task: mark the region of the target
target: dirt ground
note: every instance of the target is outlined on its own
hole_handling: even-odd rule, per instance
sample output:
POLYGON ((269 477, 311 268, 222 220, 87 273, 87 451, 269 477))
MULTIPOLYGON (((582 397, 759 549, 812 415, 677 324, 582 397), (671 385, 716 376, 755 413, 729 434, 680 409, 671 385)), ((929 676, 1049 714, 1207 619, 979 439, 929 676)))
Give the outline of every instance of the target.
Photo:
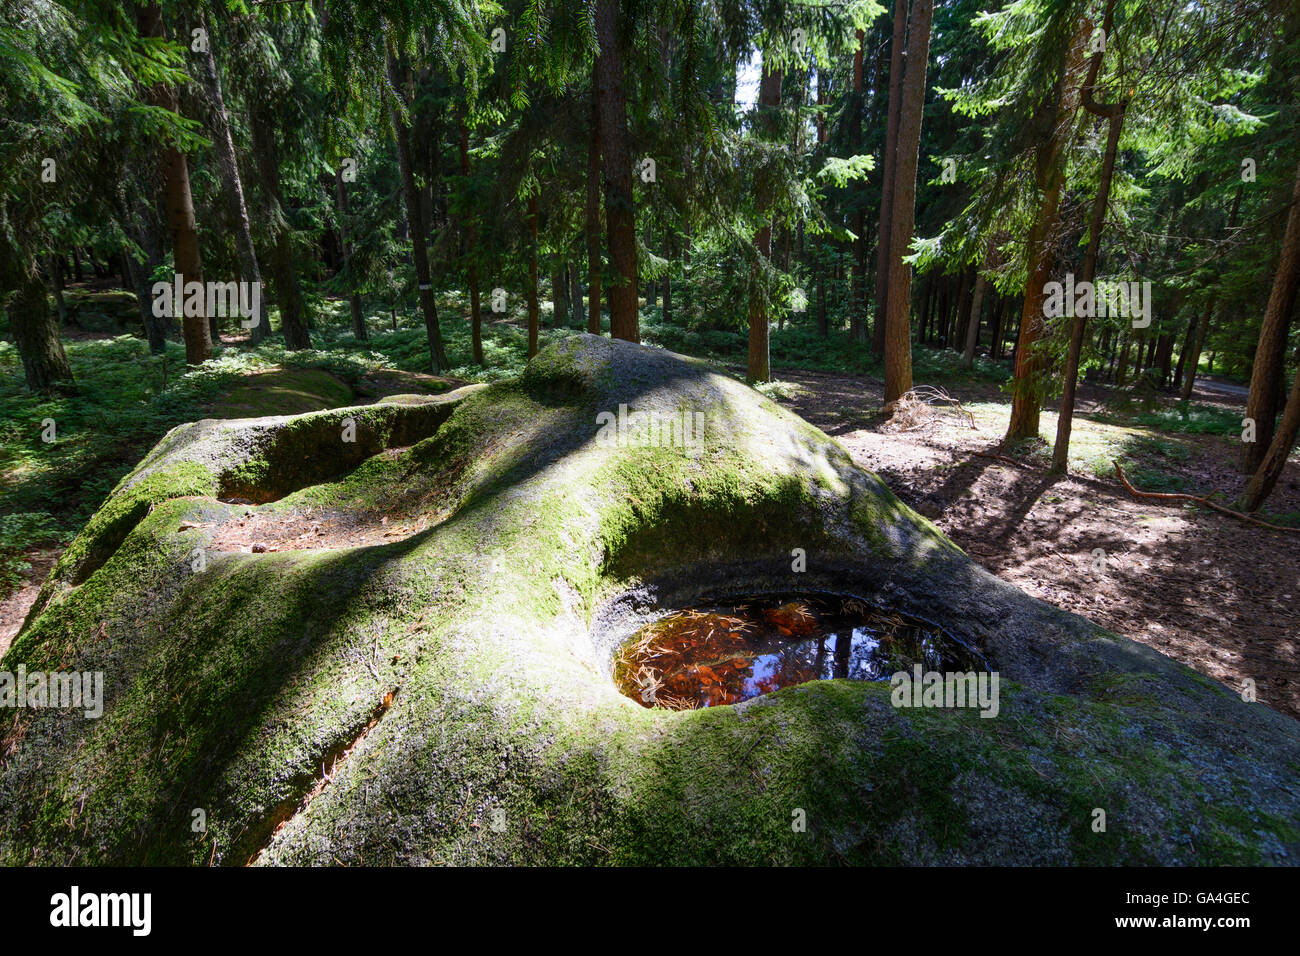
POLYGON ((24 553, 24 560, 31 566, 24 574, 24 583, 0 604, 0 657, 5 653, 20 629, 28 612, 35 600, 42 584, 62 550, 59 546, 51 544, 27 549, 24 553))
MULTIPOLYGON (((1090 474, 1054 478, 1042 467, 1021 467, 975 454, 992 454, 1005 429, 1009 408, 1000 416, 978 416, 975 429, 951 415, 929 429, 887 433, 882 416, 844 410, 880 408, 882 385, 870 380, 812 372, 782 370, 777 377, 802 386, 802 393, 783 403, 842 442, 858 464, 878 472, 902 500, 932 521, 986 569, 1037 597, 1155 648, 1239 692, 1245 679, 1254 679, 1259 701, 1300 718, 1300 533, 1274 532, 1180 502, 1134 500, 1114 477, 1099 479, 1090 474), (1105 552, 1103 573, 1099 573, 1095 548, 1105 552)), ((1159 434, 1161 439, 1187 445, 1190 455, 1176 466, 1194 479, 1202 495, 1216 488, 1231 500, 1246 481, 1230 467, 1232 450, 1221 437, 1159 434)), ((1278 513, 1300 512, 1300 469, 1293 458, 1268 504, 1278 513)), ((1243 398, 1212 387, 1198 390, 1193 401, 1239 407, 1243 398)), ((1007 401, 993 387, 948 390, 963 402, 1007 401)), ((1082 389, 1080 409, 1088 411, 1105 395, 1101 389, 1082 389)), ((1044 415, 1042 434, 1055 434, 1055 416, 1044 415)), ((1090 425, 1076 416, 1074 439, 1090 425)))

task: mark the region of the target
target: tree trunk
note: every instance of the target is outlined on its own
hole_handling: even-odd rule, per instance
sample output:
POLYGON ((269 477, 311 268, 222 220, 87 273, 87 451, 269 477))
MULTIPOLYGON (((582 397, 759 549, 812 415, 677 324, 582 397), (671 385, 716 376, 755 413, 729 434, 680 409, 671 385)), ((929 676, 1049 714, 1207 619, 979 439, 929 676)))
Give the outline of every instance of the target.
POLYGON ((1276 430, 1258 468, 1244 490, 1240 506, 1244 511, 1253 512, 1259 508, 1274 488, 1286 465, 1300 428, 1300 368, 1298 368, 1282 418, 1280 426, 1276 430))
POLYGON ((585 229, 588 258, 588 333, 597 335, 601 334, 601 280, 602 276, 600 207, 601 185, 600 180, 601 160, 599 130, 600 126, 597 98, 593 80, 587 178, 586 186, 585 229))
POLYGON ((1064 183, 1065 149, 1069 131, 1069 120, 1074 111, 1073 95, 1068 89, 1072 73, 1071 54, 1067 52, 1055 90, 1056 104, 1045 107, 1043 118, 1036 117, 1041 138, 1037 149, 1035 177, 1041 200, 1039 211, 1030 232, 1028 244, 1028 278, 1016 346, 1010 422, 1005 441, 1038 437, 1044 385, 1042 378, 1044 361, 1038 346, 1045 330, 1044 287, 1050 276, 1054 259, 1054 242, 1060 219, 1060 201, 1064 183))
MULTIPOLYGON (((159 147, 166 219, 176 272, 184 282, 203 282, 199 243, 186 156, 170 144, 159 147)), ((177 314, 181 314, 187 365, 199 365, 213 356, 213 340, 207 315, 184 316, 179 303, 174 303, 177 314)), ((150 38, 165 38, 166 34, 160 9, 156 1, 137 8, 137 23, 140 36, 150 38)), ((151 106, 177 113, 178 105, 174 88, 161 84, 157 84, 146 91, 146 98, 151 106)), ((81 280, 79 258, 74 249, 74 262, 81 280)))
POLYGON ((923 286, 922 301, 918 334, 918 341, 924 343, 925 336, 934 302, 936 281, 933 275, 928 275, 925 279, 923 286))
POLYGON ((967 368, 972 368, 978 343, 981 313, 985 294, 986 279, 982 269, 977 272, 972 300, 972 304, 967 326, 963 354, 963 365, 967 368))
MULTIPOLYGON (((1188 359, 1187 368, 1180 396, 1181 401, 1185 403, 1190 401, 1198 371, 1200 358, 1212 321, 1217 295, 1211 294, 1197 328, 1188 359)), ((1244 188, 1239 184, 1228 220, 1228 233, 1235 228, 1244 188)))
MULTIPOLYGON (((437 374, 449 364, 444 349, 431 278, 426 241, 426 230, 421 214, 421 197, 414 178, 410 129, 402 117, 395 101, 390 107, 390 118, 397 146, 400 174, 412 249, 412 257, 417 279, 419 300, 424 317, 433 373, 437 374)), ((391 49, 388 53, 388 69, 390 82, 395 92, 403 89, 402 72, 391 49)))
MULTIPOLYGON (((227 217, 232 227, 241 280, 261 288, 262 279, 251 235, 250 222, 214 52, 213 35, 205 14, 201 21, 208 38, 206 53, 201 56, 201 76, 211 107, 209 127, 211 131, 217 170, 221 182, 227 217)), ((254 343, 266 338, 266 317, 259 314, 250 330, 250 338, 254 343)))
POLYGON ((824 338, 828 336, 829 332, 826 304, 826 295, 825 270, 819 243, 813 253, 816 295, 816 322, 818 334, 824 338))
POLYGON ((576 261, 569 261, 569 280, 573 295, 571 324, 576 327, 581 328, 584 320, 583 291, 580 281, 580 275, 576 261))
POLYGON ((344 272, 348 274, 350 290, 349 302, 352 326, 354 337, 363 341, 368 339, 368 332, 363 315, 361 296, 356 290, 355 278, 351 276, 352 250, 348 231, 347 218, 349 214, 349 206, 343 182, 342 168, 335 172, 335 184, 340 246, 344 272))
MULTIPOLYGON (((851 188, 855 199, 852 228, 854 235, 849 310, 849 326, 850 340, 855 343, 865 341, 867 331, 865 285, 865 212, 863 208, 860 183, 854 183, 851 188)), ((862 132, 864 31, 860 29, 856 32, 856 45, 853 61, 853 85, 850 100, 849 136, 850 140, 850 153, 856 155, 860 152, 862 132)))
POLYGON ((1257 346, 1245 416, 1255 420, 1257 442, 1243 444, 1241 463, 1243 472, 1259 474, 1273 437, 1276 412, 1279 399, 1281 371, 1285 360, 1285 347, 1293 309, 1300 284, 1300 166, 1297 166, 1290 209, 1276 271, 1257 346))
POLYGON ((958 297, 950 321, 945 326, 943 344, 943 348, 955 350, 956 342, 963 339, 965 328, 964 321, 968 315, 968 297, 973 283, 970 270, 963 269, 961 276, 958 297))
POLYGON ((50 313, 45 286, 38 265, 32 258, 13 246, 5 236, 8 224, 0 221, 0 275, 3 279, 3 286, 16 289, 6 310, 17 349, 23 365, 26 384, 31 391, 47 393, 56 390, 62 383, 73 384, 73 375, 61 342, 57 318, 50 313))
MULTIPOLYGON (((1089 240, 1078 281, 1092 283, 1095 279, 1100 240, 1108 204, 1119 140, 1125 115, 1126 103, 1120 103, 1107 115, 1108 127, 1107 141, 1098 189, 1094 202, 1089 229, 1089 240)), ((1063 393, 1061 398, 1051 472, 1061 474, 1068 470, 1068 453, 1076 395, 1078 373, 1087 324, 1087 317, 1076 316, 1073 320, 1063 379, 1063 393)), ((1090 95, 1085 92, 1085 107, 1090 102, 1090 95)), ((1094 54, 1095 62, 1100 62, 1101 53, 1094 54)), ((1090 70, 1090 78, 1095 81, 1094 71, 1090 70)), ((1105 33, 1110 33, 1108 21, 1105 33)))
MULTIPOLYGON (((762 292, 758 287, 762 280, 762 269, 771 259, 771 228, 770 212, 765 210, 765 220, 753 239, 761 261, 754 266, 751 276, 752 287, 748 312, 749 335, 748 340, 747 374, 750 381, 765 382, 770 380, 770 323, 762 292)), ((757 127, 769 135, 774 125, 775 111, 780 108, 783 73, 771 65, 770 60, 765 54, 759 88, 757 127)))
MULTIPOLYGON (((657 303, 657 283, 653 278, 647 277, 645 285, 645 292, 644 296, 647 308, 653 308, 657 303)), ((652 229, 647 222, 643 243, 647 251, 653 247, 653 238, 652 229)))
POLYGON ((889 84, 889 93, 882 175, 882 189, 878 229, 876 293, 876 318, 873 333, 873 350, 878 357, 885 354, 888 294, 891 256, 892 216, 895 187, 899 119, 902 103, 902 87, 905 67, 904 50, 907 28, 908 0, 895 0, 889 84))
POLYGON ((121 213, 125 227, 144 255, 143 259, 135 260, 136 293, 143 326, 152 354, 162 354, 165 350, 166 338, 171 320, 165 316, 154 316, 152 305, 152 276, 163 257, 159 224, 156 219, 156 210, 152 204, 140 199, 136 204, 136 214, 132 217, 123 188, 120 192, 121 213))
POLYGON ((619 0, 598 0, 595 22, 599 50, 595 64, 595 81, 610 266, 614 277, 609 292, 611 337, 639 342, 638 269, 632 165, 628 136, 626 100, 623 71, 623 51, 619 42, 619 0))
POLYGON ((909 37, 897 137, 891 222, 885 334, 885 404, 893 402, 912 387, 910 335, 911 290, 911 267, 903 261, 911 242, 914 221, 917 168, 933 7, 933 0, 914 0, 909 28, 909 37))
POLYGON ((1216 297, 1212 295, 1199 319, 1193 319, 1195 326, 1189 339, 1190 343, 1180 394, 1180 400, 1185 403, 1190 401, 1196 379, 1200 357, 1207 334, 1212 321, 1216 297))
MULTIPOLYGON (((482 343, 482 323, 480 293, 480 284, 477 260, 477 221, 472 213, 467 220, 466 252, 468 260, 467 274, 470 298, 470 321, 472 344, 472 361, 481 367, 486 367, 482 343)), ((467 180, 471 172, 468 149, 468 132, 462 115, 459 125, 458 136, 461 173, 467 180)))
POLYGON ((1158 337, 1154 364, 1158 365, 1160 374, 1159 385, 1161 389, 1167 387, 1171 371, 1172 357, 1174 338, 1172 333, 1164 333, 1158 337))
POLYGON ((559 262, 554 265, 551 277, 553 312, 553 326, 557 328, 563 327, 567 322, 570 309, 570 291, 568 285, 568 268, 567 263, 559 262))
POLYGON ((59 257, 52 255, 47 257, 50 287, 54 295, 56 306, 57 320, 60 327, 67 322, 67 310, 63 292, 63 274, 59 257))
POLYGON ((1123 388, 1127 381, 1129 358, 1133 343, 1133 336, 1125 331, 1123 338, 1123 343, 1119 353, 1118 362, 1114 381, 1117 388, 1123 388))
POLYGON ((536 194, 529 196, 527 206, 527 221, 529 236, 528 269, 528 285, 526 291, 528 314, 528 358, 537 354, 539 346, 540 315, 538 281, 538 219, 536 194))
POLYGON ((662 320, 665 325, 670 324, 672 315, 672 299, 671 266, 673 253, 672 232, 671 228, 665 228, 665 244, 664 251, 665 259, 668 264, 665 270, 663 278, 663 299, 662 320))
POLYGON ((273 122, 268 104, 255 104, 249 115, 255 157, 266 205, 265 216, 270 234, 271 246, 268 262, 287 350, 310 349, 310 340, 305 319, 306 308, 298 276, 297 257, 293 248, 292 229, 284 215, 280 182, 280 170, 273 122))
POLYGON ((1196 337, 1197 321, 1194 313, 1188 323, 1183 342, 1179 350, 1179 357, 1175 368, 1173 382, 1173 389, 1180 391, 1184 380, 1186 362, 1191 351, 1196 337))
POLYGON ((1003 334, 1003 320, 1006 298, 996 293, 991 311, 990 358, 995 360, 1001 357, 1001 341, 1003 334))

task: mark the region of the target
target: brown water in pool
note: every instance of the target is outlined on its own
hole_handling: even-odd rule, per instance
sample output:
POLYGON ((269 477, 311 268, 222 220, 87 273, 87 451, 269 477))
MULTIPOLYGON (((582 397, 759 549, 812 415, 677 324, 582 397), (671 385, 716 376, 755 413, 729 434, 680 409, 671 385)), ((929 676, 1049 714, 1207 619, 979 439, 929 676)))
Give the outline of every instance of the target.
POLYGON ((678 611, 642 628, 623 644, 614 661, 614 679, 621 693, 647 706, 681 710, 736 703, 785 687, 820 679, 885 680, 920 663, 926 671, 983 671, 989 668, 982 656, 931 622, 874 606, 858 598, 820 595, 797 597, 758 597, 720 605, 678 611))

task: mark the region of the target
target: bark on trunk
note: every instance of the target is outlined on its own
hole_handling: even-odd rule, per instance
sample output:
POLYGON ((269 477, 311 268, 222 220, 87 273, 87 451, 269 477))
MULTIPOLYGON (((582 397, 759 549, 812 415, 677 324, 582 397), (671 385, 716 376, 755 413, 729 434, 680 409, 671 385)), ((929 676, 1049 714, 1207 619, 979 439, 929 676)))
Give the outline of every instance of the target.
POLYGON ((984 273, 981 269, 977 273, 972 300, 972 305, 967 326, 963 354, 963 365, 968 368, 972 368, 978 343, 981 312, 985 294, 986 281, 984 273))
MULTIPOLYGON (((184 283, 203 282, 199 243, 186 156, 173 146, 165 145, 159 149, 167 227, 176 271, 184 283)), ((199 365, 213 356, 213 339, 207 315, 184 316, 176 302, 176 314, 181 314, 187 365, 199 365)), ((164 38, 166 34, 160 8, 156 2, 137 8, 137 24, 141 37, 164 38)), ((173 88, 158 83, 144 92, 150 105, 173 112, 177 111, 177 98, 173 88)), ((79 257, 74 253, 74 262, 80 270, 79 257)))
MULTIPOLYGON (((766 218, 755 236, 754 241, 760 260, 752 269, 750 299, 748 313, 748 340, 747 377, 754 382, 770 381, 770 324, 763 291, 760 287, 763 269, 771 260, 771 240, 772 230, 770 218, 766 218)), ((774 124, 776 110, 780 107, 782 78, 781 71, 772 67, 770 60, 765 56, 760 80, 758 103, 758 126, 769 134, 774 124)), ((765 217, 770 217, 770 213, 765 212, 765 217)))
POLYGON ((665 244, 664 251, 665 259, 668 264, 662 280, 663 290, 663 298, 662 321, 666 325, 671 323, 672 311, 672 291, 671 266, 673 253, 672 232, 670 228, 665 228, 665 244))
POLYGON ((875 326, 873 332, 873 350, 877 356, 883 356, 885 352, 890 266, 890 244, 892 236, 892 218, 899 122, 904 74, 904 51, 907 23, 907 0, 895 0, 890 69, 888 112, 882 176, 882 189, 878 232, 876 289, 877 293, 875 326))
POLYGON ((891 223, 885 335, 885 404, 893 402, 912 387, 910 336, 911 289, 911 267, 903 261, 911 241, 914 222, 917 168, 933 7, 933 0, 914 0, 909 28, 909 38, 898 127, 891 223))
MULTIPOLYGON (((211 131, 217 170, 222 184, 222 193, 226 208, 226 213, 232 227, 241 280, 260 289, 262 278, 252 239, 249 217, 214 52, 213 36, 205 15, 202 20, 208 40, 206 53, 201 57, 201 76, 211 107, 209 127, 211 131)), ((266 336, 266 317, 258 314, 257 323, 249 329, 252 342, 262 341, 266 336)))
POLYGON ((1240 505, 1243 511, 1252 512, 1259 508, 1274 488, 1286 465, 1300 428, 1300 368, 1298 368, 1283 415, 1281 422, 1261 460, 1260 465, 1245 487, 1240 505))
POLYGON ((1077 41, 1073 52, 1067 52, 1055 93, 1056 103, 1044 105, 1040 116, 1035 117, 1040 137, 1036 160, 1036 182, 1041 198, 1040 209, 1029 235, 1028 250, 1029 260, 1028 279, 1016 347, 1012 397, 1012 408, 1006 441, 1038 437, 1044 385, 1042 378, 1044 361, 1037 344, 1044 335, 1044 287, 1050 276, 1054 259, 1053 246, 1060 219, 1060 201, 1064 182, 1065 148, 1070 130, 1070 119, 1076 105, 1070 86, 1075 69, 1071 61, 1082 46, 1077 41))
POLYGON ((973 281, 972 276, 969 270, 963 270, 960 283, 956 305, 949 322, 945 327, 943 344, 944 348, 955 350, 956 343, 960 340, 964 340, 965 326, 965 321, 968 315, 968 309, 969 295, 972 289, 973 281))
POLYGON ((55 299, 58 324, 62 326, 67 320, 67 310, 63 292, 63 273, 58 257, 52 255, 47 257, 49 265, 47 270, 51 288, 55 299))
MULTIPOLYGON (((350 276, 350 269, 352 261, 352 250, 348 231, 347 218, 349 214, 349 205, 343 183, 342 168, 335 172, 335 183, 340 245, 344 272, 350 276)), ((353 334, 358 340, 368 340, 368 333, 363 314, 361 296, 355 289, 355 278, 349 278, 349 284, 352 288, 349 297, 349 302, 353 334)))
MULTIPOLYGON (((1099 184, 1092 211, 1088 246, 1086 250, 1079 281, 1092 283, 1095 279, 1101 232, 1103 228, 1107 209, 1119 139, 1127 105, 1121 102, 1107 117, 1108 127, 1107 141, 1099 184)), ((1068 453, 1076 395, 1078 372, 1087 324, 1087 317, 1077 316, 1072 323, 1070 344, 1067 351, 1056 438, 1053 453, 1052 473, 1065 473, 1068 469, 1068 453)), ((1085 93, 1085 107, 1089 102, 1089 95, 1085 93)), ((1105 30, 1109 36, 1109 22, 1105 30)), ((1090 70, 1090 78, 1096 78, 1090 70)))
MULTIPOLYGON (((466 247, 468 259, 467 275, 470 298, 470 321, 472 345, 472 360, 481 367, 486 367, 482 344, 482 325, 479 275, 477 261, 477 221, 471 213, 467 223, 467 234, 466 247)), ((471 172, 468 149, 468 132, 462 116, 459 128, 459 149, 461 173, 467 180, 471 172)))
MULTIPOLYGON (((856 207, 853 213, 853 231, 856 237, 853 244, 853 260, 851 277, 849 311, 850 340, 856 343, 865 341, 867 328, 865 285, 865 212, 862 205, 860 184, 855 183, 853 189, 856 199, 856 207)), ((857 30, 856 35, 857 42, 853 62, 853 90, 850 100, 850 153, 856 155, 860 152, 862 131, 864 30, 857 30)))
POLYGON ((563 327, 567 323, 570 307, 570 292, 568 284, 568 269, 567 264, 561 262, 556 265, 551 277, 553 310, 553 325, 557 328, 563 327))
POLYGON ((573 300, 571 304, 572 312, 570 325, 581 328, 585 318, 583 303, 583 294, 578 267, 575 261, 569 261, 569 281, 573 296, 573 300))
POLYGON ((36 261, 3 238, 6 223, 0 223, 0 255, 5 259, 0 265, 4 286, 16 289, 6 310, 11 330, 23 365, 26 384, 34 392, 51 392, 63 384, 73 384, 73 374, 61 343, 57 319, 49 310, 46 288, 36 261))
POLYGON ((1245 417, 1255 419, 1257 442, 1242 444, 1242 470, 1246 473, 1259 472, 1273 437, 1277 406, 1279 401, 1281 370, 1285 360, 1286 340, 1300 282, 1300 165, 1296 171, 1289 214, 1277 267, 1256 350, 1245 417))
POLYGON ((539 306, 537 236, 538 238, 537 201, 535 195, 530 195, 527 205, 527 222, 529 234, 528 283, 526 294, 528 313, 528 358, 537 354, 539 346, 540 311, 539 306))
POLYGON ((257 104, 250 112, 250 125, 256 162, 267 208, 265 214, 270 234, 271 247, 268 261, 286 347, 290 350, 310 349, 310 340, 305 319, 306 308, 297 272, 297 258, 293 248, 292 230, 284 215, 280 182, 280 170, 273 122, 267 104, 257 104))
POLYGON ((599 50, 595 64, 595 80, 609 253, 613 282, 609 291, 611 337, 639 342, 638 271, 632 164, 628 140, 626 96, 624 86, 622 45, 619 41, 619 0, 599 0, 595 18, 599 50))
POLYGON ((1038 220, 1031 232, 1029 247, 1034 263, 1022 309, 1016 347, 1012 392, 1013 400, 1007 440, 1037 437, 1044 386, 1042 380, 1043 360, 1036 347, 1044 332, 1044 287, 1050 276, 1053 260, 1050 245, 1059 221, 1060 180, 1056 179, 1045 193, 1038 220))
POLYGON ((600 206, 601 188, 600 118, 595 83, 593 78, 586 192, 585 227, 588 261, 588 333, 601 335, 601 275, 602 271, 600 206))

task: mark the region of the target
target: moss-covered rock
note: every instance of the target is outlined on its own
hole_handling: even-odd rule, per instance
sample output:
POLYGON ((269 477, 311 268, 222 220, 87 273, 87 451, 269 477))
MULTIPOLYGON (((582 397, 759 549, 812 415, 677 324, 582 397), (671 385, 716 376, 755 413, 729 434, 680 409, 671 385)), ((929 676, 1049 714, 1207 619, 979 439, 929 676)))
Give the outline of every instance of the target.
POLYGON ((107 701, 101 719, 50 709, 0 715, 0 863, 1186 863, 1291 862, 1300 851, 1300 726, 1143 647, 1032 599, 983 571, 823 434, 742 384, 672 353, 584 335, 545 349, 519 379, 429 398, 280 418, 198 423, 175 429, 122 483, 58 566, 2 669, 104 671, 107 701), (892 707, 888 685, 829 680, 789 688, 736 706, 683 712, 645 709, 615 690, 609 655, 622 638, 661 610, 758 591, 851 593, 933 619, 978 646, 1001 674, 1000 713, 892 707), (247 553, 212 548, 231 524, 292 511, 420 519, 387 544, 247 553), (598 414, 629 409, 704 416, 701 441, 693 447, 610 446, 598 440, 598 414), (792 571, 794 548, 806 552, 806 571, 792 571))

